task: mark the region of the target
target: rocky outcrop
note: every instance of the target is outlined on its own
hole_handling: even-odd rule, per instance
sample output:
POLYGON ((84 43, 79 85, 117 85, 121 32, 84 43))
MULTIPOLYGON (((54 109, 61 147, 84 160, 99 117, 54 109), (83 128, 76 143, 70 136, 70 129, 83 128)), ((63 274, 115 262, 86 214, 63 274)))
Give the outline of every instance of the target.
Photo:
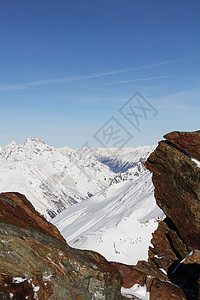
POLYGON ((200 159, 200 131, 194 132, 173 132, 164 136, 167 140, 159 142, 158 146, 146 161, 145 165, 153 174, 152 178, 155 189, 155 196, 157 204, 164 212, 167 217, 159 223, 157 230, 153 233, 153 237, 151 241, 152 246, 149 249, 148 262, 140 262, 135 266, 127 266, 120 264, 112 263, 119 271, 123 279, 123 284, 125 288, 135 284, 146 285, 147 289, 150 293, 150 300, 163 299, 169 300, 174 299, 200 299, 200 195, 200 169, 197 165, 191 158, 200 159))
MULTIPOLYGON (((183 152, 168 141, 162 141, 150 156, 145 164, 148 169, 154 173, 152 178, 155 188, 155 197, 158 205, 168 217, 177 229, 177 231, 188 248, 188 250, 196 249, 200 249, 200 222, 199 224, 200 216, 200 170, 197 166, 185 152, 183 152)), ((197 133, 196 140, 200 139, 200 135, 197 133)))
POLYGON ((200 187, 200 169, 191 158, 200 159, 200 131, 194 132, 173 132, 165 135, 166 140, 161 142, 145 163, 146 167, 153 173, 152 179, 155 187, 155 196, 157 204, 164 211, 166 218, 160 222, 156 231, 154 232, 148 254, 148 261, 138 262, 136 266, 129 266, 118 263, 109 263, 100 255, 91 251, 76 250, 68 246, 56 228, 45 220, 33 207, 25 197, 17 193, 6 193, 0 195, 0 299, 39 299, 43 300, 52 299, 115 300, 122 299, 120 292, 120 285, 128 289, 135 284, 145 285, 150 295, 150 300, 192 299, 200 299, 200 187))
POLYGON ((30 299, 39 299, 43 300, 52 299, 60 300, 67 299, 71 300, 100 299, 105 299, 110 300, 121 299, 120 288, 120 282, 121 278, 117 270, 100 255, 91 251, 83 251, 74 249, 68 246, 63 238, 55 227, 44 219, 24 196, 18 193, 4 193, 0 195, 0 299, 13 299, 17 300, 30 299))
POLYGON ((177 147, 183 151, 184 151, 192 156, 196 157, 200 162, 200 130, 197 131, 191 132, 181 132, 175 131, 164 135, 164 138, 171 143, 172 143, 177 146, 177 147))

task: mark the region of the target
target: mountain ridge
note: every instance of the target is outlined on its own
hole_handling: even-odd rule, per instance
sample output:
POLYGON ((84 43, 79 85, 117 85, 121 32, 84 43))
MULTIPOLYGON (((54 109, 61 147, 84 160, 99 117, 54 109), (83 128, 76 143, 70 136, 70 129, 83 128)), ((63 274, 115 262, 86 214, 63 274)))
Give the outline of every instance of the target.
MULTIPOLYGON (((108 149, 94 149, 88 148, 72 149, 67 147, 59 148, 51 147, 41 140, 37 138, 27 138, 23 145, 13 141, 7 146, 0 146, 0 192, 4 192, 11 190, 27 195, 37 210, 41 213, 48 219, 53 217, 71 205, 82 201, 90 197, 101 190, 107 187, 116 174, 107 166, 100 161, 102 156, 109 155, 111 160, 116 157, 116 150, 108 151, 108 149)), ((124 155, 124 152, 129 153, 131 148, 119 149, 118 154, 118 160, 120 161, 124 155)), ((141 157, 146 156, 152 148, 148 146, 148 152, 146 148, 140 148, 141 157)), ((137 163, 137 156, 133 154, 136 150, 132 149, 133 155, 130 159, 133 164, 137 163)))

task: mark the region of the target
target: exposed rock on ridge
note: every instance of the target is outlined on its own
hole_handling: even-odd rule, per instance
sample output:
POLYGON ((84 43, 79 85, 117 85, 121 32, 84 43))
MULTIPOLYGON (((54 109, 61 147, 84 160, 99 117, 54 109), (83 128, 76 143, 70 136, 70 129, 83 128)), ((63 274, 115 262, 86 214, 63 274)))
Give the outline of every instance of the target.
MULTIPOLYGON (((152 178, 155 188, 155 196, 157 204, 172 221, 177 228, 179 233, 189 250, 196 249, 200 249, 200 226, 199 222, 200 218, 200 170, 190 158, 190 157, 166 141, 161 141, 157 148, 150 156, 145 164, 148 169, 154 173, 152 178)), ((200 141, 200 134, 196 136, 196 140, 198 136, 200 141)), ((186 148, 184 151, 188 152, 186 148)), ((192 148, 189 150, 194 154, 191 150, 192 148)))
POLYGON ((13 299, 17 300, 30 299, 39 299, 43 300, 52 299, 60 300, 67 299, 71 300, 100 299, 110 300, 121 299, 120 288, 120 276, 117 270, 111 265, 100 255, 94 252, 77 250, 68 246, 56 228, 41 216, 24 196, 18 193, 4 193, 0 195, 0 299, 13 299))
POLYGON ((155 187, 155 196, 157 204, 165 212, 166 219, 160 222, 158 228, 153 234, 152 245, 149 249, 149 255, 148 262, 140 262, 135 266, 127 266, 120 264, 112 263, 120 272, 123 278, 123 287, 129 287, 137 283, 142 286, 146 285, 147 289, 150 293, 150 300, 193 299, 200 299, 200 168, 190 159, 193 157, 200 161, 200 130, 193 132, 173 132, 164 136, 167 140, 159 142, 158 146, 146 161, 145 165, 149 170, 153 172, 152 180, 155 187))
POLYGON ((175 131, 165 135, 164 134, 164 138, 168 141, 174 144, 182 150, 195 157, 200 161, 200 130, 192 132, 181 132, 175 131))

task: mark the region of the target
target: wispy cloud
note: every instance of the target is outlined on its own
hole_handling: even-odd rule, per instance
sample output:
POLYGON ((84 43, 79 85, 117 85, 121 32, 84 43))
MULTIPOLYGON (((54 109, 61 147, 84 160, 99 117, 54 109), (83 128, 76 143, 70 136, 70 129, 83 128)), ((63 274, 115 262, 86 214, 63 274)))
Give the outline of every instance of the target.
POLYGON ((133 82, 144 81, 152 80, 157 79, 167 78, 170 76, 164 75, 162 76, 148 77, 144 78, 132 79, 134 80, 119 81, 115 82, 106 84, 107 85, 112 85, 121 84, 133 82))
POLYGON ((182 113, 183 110, 188 111, 191 107, 191 103, 185 100, 186 95, 188 97, 189 92, 185 91, 181 91, 173 94, 171 94, 165 97, 155 99, 154 101, 156 101, 158 106, 165 107, 165 109, 167 109, 171 110, 171 111, 180 109, 182 113))
POLYGON ((169 100, 173 100, 173 99, 184 95, 188 93, 186 91, 182 91, 180 92, 176 92, 178 93, 171 94, 167 96, 162 98, 158 98, 157 100, 159 100, 159 101, 168 103, 169 100))
POLYGON ((60 83, 64 83, 89 79, 97 78, 101 77, 110 76, 116 74, 128 72, 145 69, 148 69, 161 66, 170 64, 181 63, 190 61, 199 60, 200 58, 200 57, 192 57, 188 58, 185 58, 172 60, 164 61, 152 64, 145 65, 129 68, 112 71, 102 72, 104 73, 98 73, 80 76, 74 77, 65 77, 52 79, 44 80, 32 81, 32 82, 16 84, 8 85, 4 84, 0 84, 0 91, 5 91, 18 90, 25 89, 38 86, 42 86, 51 84, 60 83))

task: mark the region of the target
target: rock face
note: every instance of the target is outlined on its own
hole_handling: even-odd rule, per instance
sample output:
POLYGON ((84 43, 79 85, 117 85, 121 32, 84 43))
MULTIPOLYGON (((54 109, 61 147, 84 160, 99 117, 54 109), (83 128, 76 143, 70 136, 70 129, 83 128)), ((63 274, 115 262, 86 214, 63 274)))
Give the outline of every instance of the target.
POLYGON ((150 294, 150 300, 182 300, 186 299, 191 300, 200 299, 200 169, 191 157, 200 160, 200 131, 194 132, 173 132, 165 135, 166 140, 161 142, 145 163, 146 167, 154 173, 152 178, 155 188, 155 195, 158 206, 164 211, 166 218, 160 222, 157 229, 153 234, 147 262, 143 261, 138 262, 136 266, 129 266, 115 262, 109 263, 100 255, 91 251, 76 250, 68 246, 56 228, 45 220, 33 207, 25 197, 17 193, 8 193, 0 194, 0 299, 13 299, 17 300, 30 299, 46 300, 51 299, 61 300, 65 299, 92 300, 115 300, 122 299, 120 292, 120 285, 128 289, 135 284, 145 286, 150 294))
POLYGON ((126 266, 114 263, 113 264, 119 271, 123 279, 124 288, 134 284, 145 285, 150 293, 150 300, 163 299, 169 300, 174 299, 200 299, 200 169, 191 157, 200 160, 200 131, 194 132, 173 132, 164 136, 166 140, 160 142, 158 146, 146 161, 145 165, 153 174, 152 178, 155 188, 155 196, 157 204, 164 212, 167 217, 159 223, 157 230, 153 234, 152 245, 149 249, 148 262, 140 262, 135 266, 126 266))
POLYGON ((83 299, 110 300, 121 299, 120 286, 120 282, 121 278, 117 270, 100 255, 94 252, 77 250, 68 246, 56 228, 41 216, 24 196, 18 193, 4 193, 0 195, 0 299, 14 299, 18 300, 29 299, 39 299, 43 300, 52 299, 60 300, 67 299, 83 299))
MULTIPOLYGON (((178 148, 174 146, 175 139, 172 144, 167 141, 160 142, 157 148, 150 156, 145 164, 148 169, 154 173, 152 178, 155 188, 155 197, 158 205, 171 220, 176 227, 182 239, 190 250, 195 249, 200 249, 200 174, 200 170, 187 154, 183 152, 178 148)), ((198 140, 197 145, 200 143, 200 134, 197 132, 196 140, 198 140)), ((198 156, 192 152, 191 148, 188 144, 189 151, 193 153, 194 158, 198 156)), ((184 147, 184 151, 188 152, 185 145, 184 147)), ((193 139, 195 140, 195 136, 193 133, 193 139)), ((194 140, 192 145, 194 148, 194 140)))
POLYGON ((164 138, 171 143, 172 143, 178 147, 180 149, 195 157, 200 161, 200 130, 192 132, 181 132, 175 131, 168 134, 164 135, 164 138))

